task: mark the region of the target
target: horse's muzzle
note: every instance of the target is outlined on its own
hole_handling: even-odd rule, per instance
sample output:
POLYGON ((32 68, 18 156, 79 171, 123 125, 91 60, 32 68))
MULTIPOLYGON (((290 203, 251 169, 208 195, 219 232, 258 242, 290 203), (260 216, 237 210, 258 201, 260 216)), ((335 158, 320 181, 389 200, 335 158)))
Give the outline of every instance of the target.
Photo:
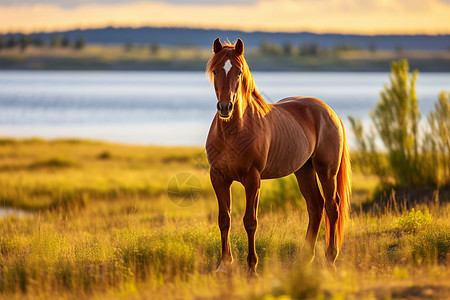
POLYGON ((233 103, 232 102, 228 102, 225 106, 222 105, 220 101, 217 104, 217 109, 219 113, 220 117, 225 118, 229 118, 232 112, 233 107, 233 103))

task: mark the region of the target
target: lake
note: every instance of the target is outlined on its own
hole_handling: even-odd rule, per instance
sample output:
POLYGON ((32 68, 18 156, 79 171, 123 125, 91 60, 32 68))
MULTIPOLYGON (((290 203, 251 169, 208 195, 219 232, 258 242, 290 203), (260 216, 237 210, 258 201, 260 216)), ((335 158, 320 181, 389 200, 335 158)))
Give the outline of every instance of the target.
MULTIPOLYGON (((184 145, 204 145, 211 121, 215 113, 216 101, 214 92, 203 72, 191 72, 67 71, 0 71, 0 136, 19 138, 32 137, 53 138, 81 138, 133 144, 184 145)), ((260 92, 267 101, 272 103, 288 96, 310 96, 319 98, 327 103, 343 120, 348 128, 348 115, 362 118, 366 125, 370 121, 369 112, 374 106, 384 85, 389 82, 389 73, 321 73, 255 72, 254 77, 260 92)), ((417 92, 423 120, 433 107, 440 91, 444 89, 450 90, 450 73, 420 73, 417 83, 417 92)))

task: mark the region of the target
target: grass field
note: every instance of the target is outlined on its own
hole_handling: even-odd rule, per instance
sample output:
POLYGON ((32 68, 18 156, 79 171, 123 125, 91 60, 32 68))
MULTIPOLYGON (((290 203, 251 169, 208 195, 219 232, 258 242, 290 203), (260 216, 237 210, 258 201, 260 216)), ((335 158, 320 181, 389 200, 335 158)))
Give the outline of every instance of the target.
POLYGON ((441 203, 417 207, 413 210, 387 211, 381 215, 359 209, 377 187, 378 181, 373 176, 354 175, 353 209, 342 251, 338 258, 336 273, 327 266, 324 259, 324 227, 320 230, 315 262, 309 266, 301 263, 300 255, 307 224, 306 209, 293 177, 263 182, 261 196, 256 246, 260 261, 258 269, 261 278, 249 281, 245 277, 247 240, 242 221, 245 202, 242 187, 235 183, 232 188, 233 204, 231 239, 232 250, 235 260, 233 272, 230 276, 217 276, 214 272, 220 258, 220 236, 217 224, 217 204, 210 184, 205 153, 202 148, 129 146, 77 140, 46 141, 37 139, 25 140, 0 139, 0 200, 3 207, 19 211, 26 210, 26 214, 0 216, 0 298, 127 299, 413 299, 444 299, 450 295, 450 204, 441 203), (180 173, 192 174, 200 181, 201 192, 194 202, 179 202, 168 196, 171 180, 180 173))
MULTIPOLYGON (((0 50, 0 68, 6 70, 22 69, 29 70, 198 70, 204 70, 206 63, 211 55, 211 49, 197 47, 188 45, 184 47, 161 47, 152 51, 149 45, 135 45, 131 48, 126 48, 122 45, 89 45, 81 50, 70 48, 35 47, 31 46, 22 51, 18 48, 0 50)), ((291 55, 285 55, 281 53, 271 54, 264 54, 257 48, 248 48, 245 53, 247 59, 253 71, 380 71, 385 72, 389 71, 391 60, 408 59, 412 70, 418 68, 422 71, 446 72, 450 71, 450 51, 442 50, 431 51, 421 50, 404 50, 400 51, 386 50, 370 51, 362 49, 358 50, 323 50, 315 56, 300 56, 296 48, 291 55)))

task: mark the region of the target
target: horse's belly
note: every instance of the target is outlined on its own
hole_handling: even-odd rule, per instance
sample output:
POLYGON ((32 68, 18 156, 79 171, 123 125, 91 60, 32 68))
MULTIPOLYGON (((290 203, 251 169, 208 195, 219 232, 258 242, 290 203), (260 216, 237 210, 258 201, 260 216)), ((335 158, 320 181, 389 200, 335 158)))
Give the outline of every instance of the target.
POLYGON ((295 172, 303 166, 309 157, 301 155, 294 158, 292 157, 287 158, 285 157, 279 157, 279 159, 268 162, 266 166, 261 174, 261 179, 267 179, 278 178, 286 176, 295 172))
POLYGON ((277 178, 286 176, 300 169, 309 158, 313 151, 311 143, 306 136, 302 128, 295 122, 285 122, 272 131, 269 150, 265 167, 261 175, 263 179, 277 178))

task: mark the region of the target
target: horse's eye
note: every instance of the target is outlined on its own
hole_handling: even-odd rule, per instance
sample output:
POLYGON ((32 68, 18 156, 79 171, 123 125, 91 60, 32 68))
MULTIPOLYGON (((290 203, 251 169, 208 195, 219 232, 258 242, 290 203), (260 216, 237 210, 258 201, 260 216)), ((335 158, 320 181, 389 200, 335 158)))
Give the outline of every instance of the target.
POLYGON ((214 70, 212 71, 214 75, 216 75, 216 71, 214 70))
POLYGON ((238 74, 239 76, 242 75, 243 72, 241 71, 240 70, 238 74))

